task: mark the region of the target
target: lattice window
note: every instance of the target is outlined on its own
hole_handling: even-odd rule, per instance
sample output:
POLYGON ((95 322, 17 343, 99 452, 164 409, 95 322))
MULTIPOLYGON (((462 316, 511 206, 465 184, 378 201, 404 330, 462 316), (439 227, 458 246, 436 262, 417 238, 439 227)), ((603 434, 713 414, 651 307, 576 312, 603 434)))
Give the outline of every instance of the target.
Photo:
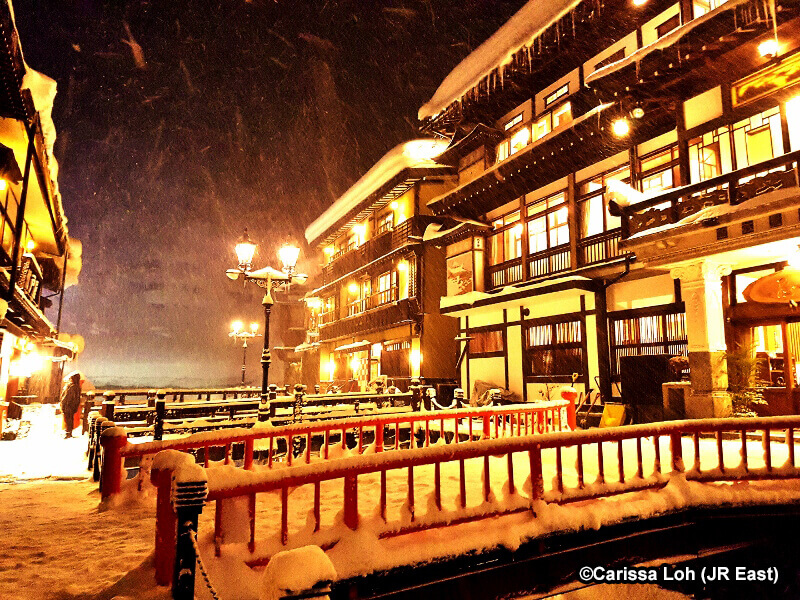
POLYGON ((582 331, 582 323, 579 319, 545 324, 534 324, 527 327, 526 344, 526 352, 531 376, 565 376, 583 372, 584 350, 582 331))
POLYGON ((620 370, 620 358, 624 356, 634 356, 664 354, 677 355, 687 355, 688 347, 686 332, 685 313, 676 308, 657 307, 648 311, 637 311, 637 314, 609 318, 610 326, 612 363, 612 375, 618 379, 620 370))

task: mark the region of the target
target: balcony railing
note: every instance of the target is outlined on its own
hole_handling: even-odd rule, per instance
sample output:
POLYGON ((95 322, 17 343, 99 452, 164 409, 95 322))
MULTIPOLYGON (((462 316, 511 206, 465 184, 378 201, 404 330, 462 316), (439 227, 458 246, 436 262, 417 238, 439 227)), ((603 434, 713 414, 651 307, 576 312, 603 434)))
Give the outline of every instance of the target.
POLYGON ((335 319, 335 310, 328 310, 330 311, 320 313, 318 319, 318 323, 321 325, 333 322, 335 319))
POLYGON ((621 208, 623 239, 656 227, 678 223, 683 219, 697 213, 705 208, 723 204, 736 205, 768 192, 780 189, 798 187, 800 151, 795 151, 772 159, 697 183, 668 191, 654 198, 621 208))
POLYGON ((563 245, 533 254, 528 257, 529 278, 535 278, 567 270, 569 270, 571 265, 569 243, 563 245))
POLYGON ((417 216, 408 219, 390 229, 379 234, 357 247, 353 247, 335 254, 330 262, 322 268, 323 286, 389 253, 410 243, 409 236, 421 236, 426 226, 435 220, 430 217, 424 216, 417 216))
POLYGON ((350 335, 361 335, 368 332, 384 329, 403 322, 407 322, 417 317, 419 309, 416 300, 412 298, 405 298, 395 302, 389 302, 379 305, 368 311, 355 312, 344 318, 335 320, 320 327, 320 341, 324 341, 350 335))
POLYGON ((396 301, 398 297, 398 287, 394 287, 377 292, 365 298, 357 300, 347 305, 347 315, 348 317, 365 312, 371 309, 396 301))
POLYGON ((494 265, 489 266, 488 269, 492 287, 495 288, 523 281, 523 258, 520 257, 494 265))
POLYGON ((578 240, 578 254, 579 264, 583 266, 590 265, 606 261, 623 255, 624 254, 619 247, 619 243, 621 236, 621 229, 614 229, 596 235, 578 240))

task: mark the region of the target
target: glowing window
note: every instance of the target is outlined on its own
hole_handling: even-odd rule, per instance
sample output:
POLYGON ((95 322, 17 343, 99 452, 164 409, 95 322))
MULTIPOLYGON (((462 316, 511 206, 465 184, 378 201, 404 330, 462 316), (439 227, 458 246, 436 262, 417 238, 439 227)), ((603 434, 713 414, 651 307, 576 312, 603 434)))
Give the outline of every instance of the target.
POLYGON ((511 136, 510 141, 510 153, 512 155, 528 145, 530 141, 530 131, 527 127, 523 127, 511 136))

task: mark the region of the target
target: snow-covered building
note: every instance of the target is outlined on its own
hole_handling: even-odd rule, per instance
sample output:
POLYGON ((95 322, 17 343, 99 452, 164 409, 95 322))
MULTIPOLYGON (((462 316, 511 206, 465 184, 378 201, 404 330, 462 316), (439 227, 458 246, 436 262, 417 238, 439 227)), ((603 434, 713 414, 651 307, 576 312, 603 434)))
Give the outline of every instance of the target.
POLYGON ((59 360, 73 357, 83 341, 75 343, 57 331, 59 307, 51 298, 76 281, 80 265, 80 244, 69 238, 64 211, 57 183, 57 164, 53 156, 55 133, 51 113, 56 90, 56 82, 34 70, 25 63, 10 3, 4 0, 0 5, 0 146, 0 339, 0 400, 11 401, 15 395, 35 395, 40 401, 58 396, 61 378, 49 376, 60 373, 59 360), (53 311, 52 320, 44 314, 49 307, 53 311))
POLYGON ((797 181, 800 138, 800 4, 786 0, 557 0, 550 2, 530 1, 490 38, 456 67, 418 113, 423 131, 450 136, 453 142, 436 160, 458 169, 458 185, 428 202, 432 214, 475 221, 429 233, 430 243, 446 247, 448 279, 441 312, 459 320, 461 386, 471 391, 477 378, 509 389, 528 402, 577 377, 578 386, 653 404, 636 408, 641 420, 662 418, 661 383, 669 378, 669 356, 687 355, 692 386, 674 395, 666 413, 695 417, 726 414, 730 408, 726 362, 734 354, 754 363, 757 377, 766 381, 771 413, 798 412, 798 375, 793 356, 800 354, 800 315, 789 302, 800 288, 784 270, 772 297, 743 293, 747 285, 786 266, 800 244, 800 189, 797 181))
POLYGON ((380 376, 385 376, 389 384, 406 390, 410 378, 420 377, 430 383, 454 379, 456 322, 439 314, 439 298, 444 295, 445 277, 444 251, 421 243, 427 225, 438 220, 431 215, 428 202, 454 186, 455 170, 432 159, 448 146, 446 140, 419 139, 404 143, 391 150, 311 224, 306 229, 305 236, 310 246, 318 249, 323 262, 320 286, 305 297, 310 316, 310 339, 300 349, 304 351, 303 370, 313 369, 311 380, 340 383, 356 380, 360 389, 380 376))

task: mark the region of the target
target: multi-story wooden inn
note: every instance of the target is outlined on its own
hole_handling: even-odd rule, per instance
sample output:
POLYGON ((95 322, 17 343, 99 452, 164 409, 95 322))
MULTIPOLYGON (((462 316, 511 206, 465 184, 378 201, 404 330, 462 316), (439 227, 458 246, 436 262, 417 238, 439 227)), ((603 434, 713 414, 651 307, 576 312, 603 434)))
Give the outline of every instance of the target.
POLYGON ((389 152, 306 229, 305 236, 310 246, 318 248, 323 258, 322 285, 306 297, 310 318, 311 344, 304 344, 304 372, 310 363, 318 367, 318 381, 343 383, 355 381, 360 389, 383 374, 391 384, 406 390, 410 378, 421 377, 430 382, 454 378, 456 322, 439 314, 439 299, 445 292, 445 261, 442 249, 421 244, 424 229, 433 219, 427 205, 430 200, 453 187, 455 169, 431 160, 447 146, 446 141, 416 140, 399 145, 389 152))
MULTIPOLYGON (((59 339, 58 324, 59 307, 50 299, 64 290, 69 270, 72 279, 76 278, 80 254, 79 245, 69 239, 63 207, 56 182, 56 171, 51 149, 55 133, 49 116, 56 83, 25 65, 9 2, 3 1, 0 5, 0 155, 0 340, 0 400, 11 403, 12 415, 15 402, 25 402, 19 395, 34 395, 38 401, 57 398, 60 390, 60 361, 75 354, 76 346, 59 339), (45 315, 47 307, 52 307, 52 320, 45 315)), ((0 429, 2 425, 2 409, 0 409, 0 429)))
POLYGON ((797 182, 800 139, 800 4, 786 0, 561 0, 531 1, 451 72, 419 114, 423 130, 452 136, 451 145, 436 160, 458 169, 458 185, 428 202, 432 213, 482 221, 482 225, 464 223, 425 237, 446 248, 448 279, 441 312, 459 319, 461 353, 460 384, 469 391, 477 378, 511 390, 524 400, 533 400, 577 374, 578 386, 615 394, 621 378, 622 395, 652 378, 649 374, 626 372, 640 355, 688 355, 691 387, 678 411, 694 417, 726 414, 730 408, 726 362, 733 354, 746 353, 770 387, 766 392, 772 412, 797 412, 795 357, 800 350, 800 314, 789 302, 797 292, 787 270, 775 276, 797 252, 800 241, 800 189, 797 182), (760 296, 743 290, 756 280, 775 289, 760 296))

